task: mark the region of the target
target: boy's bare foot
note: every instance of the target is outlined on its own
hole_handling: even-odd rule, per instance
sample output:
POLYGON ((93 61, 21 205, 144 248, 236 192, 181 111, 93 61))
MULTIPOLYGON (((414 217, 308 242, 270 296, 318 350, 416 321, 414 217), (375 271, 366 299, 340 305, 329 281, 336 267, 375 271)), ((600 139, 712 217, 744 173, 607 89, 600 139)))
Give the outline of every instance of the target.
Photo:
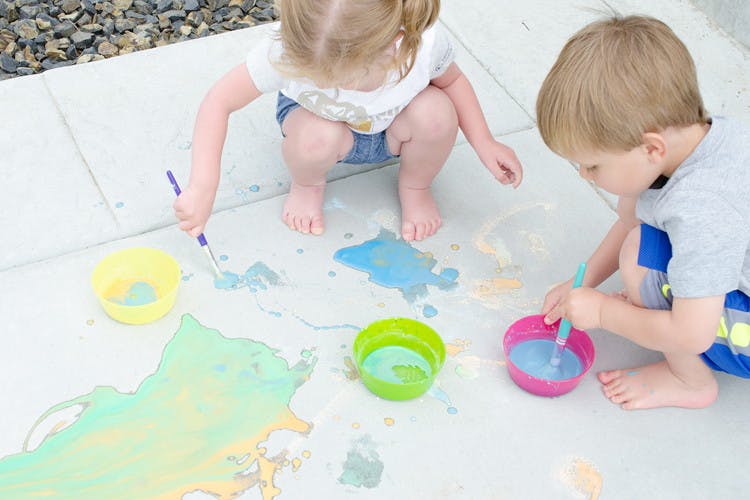
POLYGON ((310 233, 318 236, 324 232, 324 228, 322 208, 324 196, 325 184, 309 186, 298 185, 292 181, 289 193, 283 207, 282 216, 282 220, 289 228, 306 234, 310 233))
POLYGON ((688 384, 676 376, 672 371, 666 360, 634 369, 605 371, 596 374, 602 385, 602 391, 609 400, 627 410, 673 406, 687 408, 703 408, 708 406, 716 400, 718 393, 718 385, 712 373, 708 372, 708 377, 704 377, 700 383, 688 384))
POLYGON ((430 188, 419 189, 399 186, 399 193, 402 215, 402 236, 405 241, 421 240, 432 235, 438 230, 442 223, 439 211, 431 193, 430 188))

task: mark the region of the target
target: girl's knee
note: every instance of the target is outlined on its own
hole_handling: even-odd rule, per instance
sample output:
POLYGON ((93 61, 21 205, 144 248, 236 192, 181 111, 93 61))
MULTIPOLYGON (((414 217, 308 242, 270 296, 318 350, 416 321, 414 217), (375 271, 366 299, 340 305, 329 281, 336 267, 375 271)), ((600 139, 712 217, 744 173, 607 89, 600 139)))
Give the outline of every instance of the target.
POLYGON ((446 93, 434 86, 429 86, 410 102, 406 109, 409 113, 409 118, 415 133, 424 132, 427 137, 441 138, 456 134, 458 127, 458 118, 454 105, 446 93))
POLYGON ((351 133, 345 124, 317 118, 312 120, 298 120, 285 130, 286 134, 283 145, 285 151, 313 162, 328 161, 332 158, 337 158, 346 146, 347 138, 351 149, 351 133))

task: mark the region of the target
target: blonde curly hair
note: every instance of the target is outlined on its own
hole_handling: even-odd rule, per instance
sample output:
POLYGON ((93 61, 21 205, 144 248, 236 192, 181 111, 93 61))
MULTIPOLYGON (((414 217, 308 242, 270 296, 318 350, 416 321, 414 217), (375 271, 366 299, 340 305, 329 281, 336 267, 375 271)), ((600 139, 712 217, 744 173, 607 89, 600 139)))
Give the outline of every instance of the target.
POLYGON ((386 73, 393 70, 398 71, 400 81, 412 70, 423 32, 436 22, 440 8, 440 0, 277 0, 280 16, 280 37, 283 49, 280 59, 274 64, 280 72, 290 78, 305 78, 320 84, 333 87, 362 78, 377 65, 386 73), (393 45, 400 38, 400 44, 393 45))

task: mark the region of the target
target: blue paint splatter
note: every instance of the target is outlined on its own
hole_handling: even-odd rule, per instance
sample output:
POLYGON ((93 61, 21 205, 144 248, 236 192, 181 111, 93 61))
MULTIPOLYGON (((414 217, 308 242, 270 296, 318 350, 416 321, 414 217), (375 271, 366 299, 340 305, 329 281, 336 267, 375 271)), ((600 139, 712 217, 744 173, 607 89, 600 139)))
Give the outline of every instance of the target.
POLYGON ((246 287, 252 292, 256 292, 258 289, 267 290, 267 284, 276 285, 280 282, 280 277, 264 263, 259 261, 249 267, 245 273, 241 275, 227 271, 223 271, 223 279, 216 278, 213 285, 218 289, 237 289, 246 287))
POLYGON ((305 251, 301 248, 299 248, 295 251, 299 254, 301 254, 305 251))
POLYGON ((336 276, 336 272, 332 271, 329 271, 328 274, 329 277, 334 277, 336 276))
POLYGON ((226 261, 230 258, 226 255, 220 255, 219 259, 222 261, 226 261))
POLYGON ((378 236, 359 245, 339 249, 334 255, 334 260, 358 270, 366 272, 370 275, 370 281, 388 288, 399 288, 407 301, 412 304, 416 299, 428 295, 427 285, 432 285, 444 290, 455 286, 458 273, 457 269, 447 268, 437 275, 430 270, 438 263, 430 254, 419 251, 403 240, 399 239, 392 233, 383 229, 378 236))
POLYGON ((458 409, 453 406, 451 401, 448 395, 438 386, 433 384, 427 392, 427 394, 445 403, 448 407, 446 411, 450 414, 454 414, 458 413, 458 409))
POLYGON ((249 187, 248 189, 252 192, 259 192, 260 188, 258 185, 255 184, 250 186, 249 187))
POLYGON ((115 203, 115 208, 120 208, 124 207, 125 203, 120 201, 120 202, 115 203))
POLYGON ((431 305, 428 304, 423 307, 422 313, 426 318, 430 318, 435 316, 437 313, 437 309, 431 305))

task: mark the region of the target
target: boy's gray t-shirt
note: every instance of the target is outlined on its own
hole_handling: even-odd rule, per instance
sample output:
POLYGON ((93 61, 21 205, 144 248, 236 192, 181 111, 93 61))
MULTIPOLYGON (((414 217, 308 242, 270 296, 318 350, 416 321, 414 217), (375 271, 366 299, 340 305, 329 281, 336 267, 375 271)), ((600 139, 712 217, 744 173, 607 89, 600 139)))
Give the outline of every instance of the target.
POLYGON ((641 221, 667 232, 671 243, 673 255, 668 265, 667 273, 673 295, 682 298, 695 298, 722 295, 736 289, 750 295, 750 194, 750 129, 736 121, 721 117, 713 117, 709 131, 693 152, 677 169, 661 189, 649 189, 641 194, 636 204, 636 215, 641 221))

